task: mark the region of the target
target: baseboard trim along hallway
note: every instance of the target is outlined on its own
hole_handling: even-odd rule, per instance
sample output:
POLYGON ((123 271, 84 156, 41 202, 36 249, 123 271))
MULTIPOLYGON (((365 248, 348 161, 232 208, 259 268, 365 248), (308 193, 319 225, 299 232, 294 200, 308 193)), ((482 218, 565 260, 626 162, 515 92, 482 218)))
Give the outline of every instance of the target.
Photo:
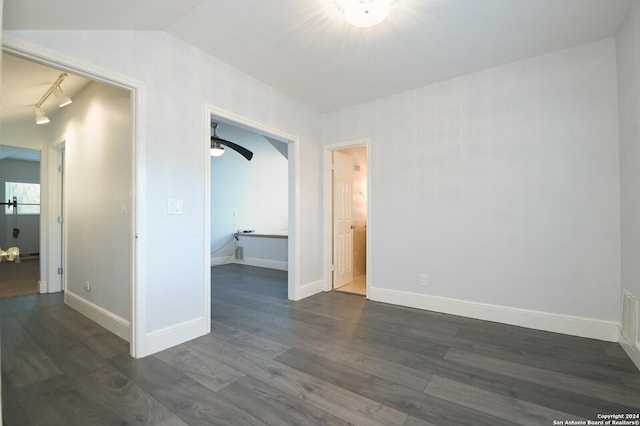
POLYGON ((619 323, 598 320, 502 306, 472 302, 449 298, 385 289, 374 287, 369 287, 367 295, 370 300, 437 312, 512 325, 581 337, 591 338, 611 342, 619 342, 619 323))

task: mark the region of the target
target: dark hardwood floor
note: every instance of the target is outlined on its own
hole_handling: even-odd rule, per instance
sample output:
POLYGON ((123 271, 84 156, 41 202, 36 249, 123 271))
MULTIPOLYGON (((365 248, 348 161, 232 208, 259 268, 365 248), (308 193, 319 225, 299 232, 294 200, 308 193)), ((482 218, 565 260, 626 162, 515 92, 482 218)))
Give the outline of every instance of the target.
POLYGON ((286 272, 235 265, 212 268, 212 334, 137 361, 128 356, 128 344, 62 304, 62 295, 33 295, 1 300, 3 405, 5 425, 313 425, 552 425, 554 420, 584 419, 597 421, 597 414, 640 413, 640 373, 617 344, 561 335, 366 301, 363 297, 336 292, 320 294, 299 302, 287 302, 286 272))

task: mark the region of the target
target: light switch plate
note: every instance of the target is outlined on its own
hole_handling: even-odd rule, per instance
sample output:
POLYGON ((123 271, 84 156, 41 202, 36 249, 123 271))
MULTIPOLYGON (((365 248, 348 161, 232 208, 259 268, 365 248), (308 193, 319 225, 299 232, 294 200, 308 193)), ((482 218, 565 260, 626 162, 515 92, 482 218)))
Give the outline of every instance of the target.
POLYGON ((179 215, 183 214, 183 200, 181 199, 175 199, 171 198, 169 199, 168 200, 168 205, 167 210, 168 214, 173 215, 179 215))

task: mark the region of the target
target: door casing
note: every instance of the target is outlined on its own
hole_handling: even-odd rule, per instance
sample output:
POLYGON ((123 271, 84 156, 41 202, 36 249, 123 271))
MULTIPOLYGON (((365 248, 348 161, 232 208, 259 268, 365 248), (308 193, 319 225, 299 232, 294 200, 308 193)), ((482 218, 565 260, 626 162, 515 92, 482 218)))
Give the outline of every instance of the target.
MULTIPOLYGON (((371 191, 372 185, 371 172, 372 168, 371 141, 370 137, 326 145, 325 144, 323 161, 324 179, 324 251, 323 258, 324 282, 323 287, 324 291, 331 291, 333 283, 333 231, 332 227, 333 213, 332 180, 332 167, 333 151, 357 147, 365 147, 367 155, 367 193, 366 195, 367 203, 366 251, 368 259, 371 255, 371 248, 373 244, 372 236, 375 223, 372 219, 372 202, 371 191)), ((366 294, 369 294, 369 288, 373 282, 375 286, 375 275, 372 275, 370 266, 371 262, 367 260, 366 267, 366 294)))

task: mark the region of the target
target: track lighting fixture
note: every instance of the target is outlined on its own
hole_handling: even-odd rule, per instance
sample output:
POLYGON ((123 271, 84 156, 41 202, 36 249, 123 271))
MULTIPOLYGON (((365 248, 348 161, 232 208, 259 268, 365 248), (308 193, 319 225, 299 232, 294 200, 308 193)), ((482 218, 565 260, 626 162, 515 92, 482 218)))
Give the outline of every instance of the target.
POLYGON ((53 93, 57 98, 59 107, 63 107, 69 105, 73 101, 67 96, 65 96, 62 90, 61 85, 62 81, 69 75, 66 73, 62 73, 58 78, 49 88, 35 105, 34 108, 36 120, 36 124, 45 124, 50 122, 49 118, 45 114, 42 108, 43 103, 47 100, 49 96, 53 93))
POLYGON ((68 105, 72 103, 72 101, 69 97, 65 96, 60 85, 59 84, 54 87, 53 92, 56 97, 58 101, 58 106, 62 108, 63 107, 68 105))
POLYGON ((42 106, 35 106, 34 108, 36 124, 46 124, 50 122, 49 118, 45 115, 41 107, 42 106))

